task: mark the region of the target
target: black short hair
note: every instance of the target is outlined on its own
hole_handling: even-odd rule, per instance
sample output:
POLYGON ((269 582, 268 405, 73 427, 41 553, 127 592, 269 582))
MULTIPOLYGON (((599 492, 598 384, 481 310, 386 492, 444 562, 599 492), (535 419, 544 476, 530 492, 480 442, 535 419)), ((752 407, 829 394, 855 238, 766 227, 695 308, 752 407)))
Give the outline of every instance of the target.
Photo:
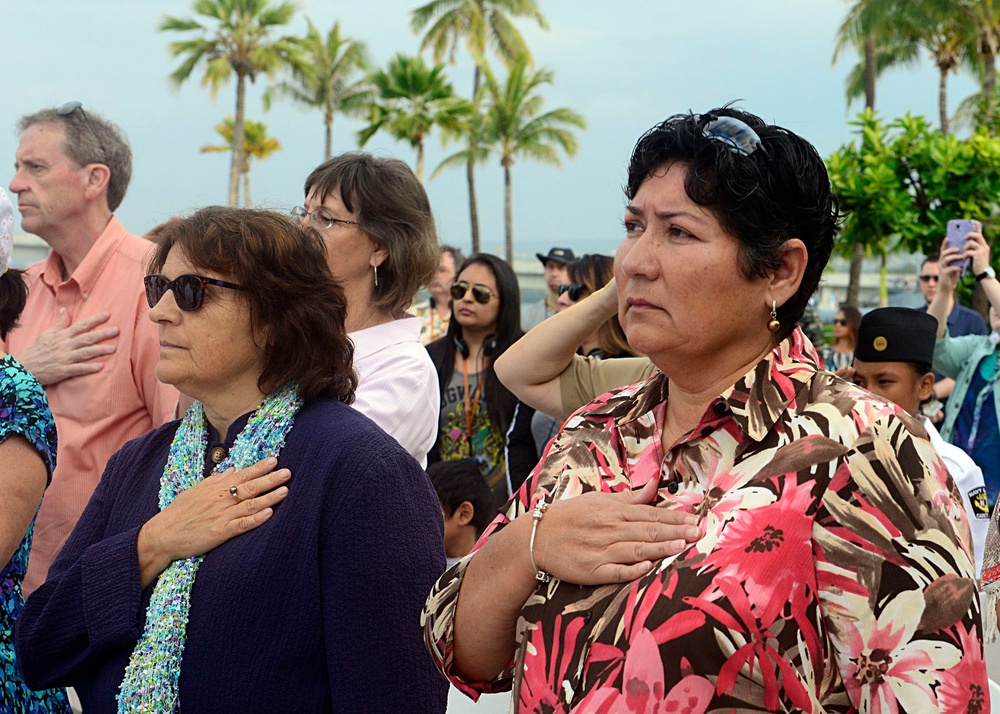
POLYGON ((781 327, 776 336, 783 340, 795 327, 817 286, 832 251, 839 226, 839 211, 823 159, 809 142, 789 130, 764 122, 761 117, 726 106, 701 114, 676 114, 652 128, 638 140, 630 160, 625 194, 631 201, 645 180, 659 170, 675 163, 686 165, 685 191, 691 200, 711 211, 726 232, 735 237, 740 243, 740 266, 747 279, 763 275, 779 266, 783 243, 793 237, 802 240, 808 250, 808 260, 799 289, 777 312, 781 327), (726 141, 705 135, 705 125, 720 117, 732 117, 748 125, 759 137, 761 146, 747 156, 733 149, 726 141))
POLYGON ((10 268, 0 276, 0 340, 6 341, 9 332, 18 325, 19 318, 25 306, 27 297, 27 287, 20 269, 10 268))
POLYGON ((476 462, 470 458, 435 462, 427 468, 427 473, 438 496, 446 517, 450 517, 462 503, 468 501, 473 507, 474 511, 471 523, 475 527, 477 538, 483 533, 495 514, 491 508, 492 496, 490 489, 476 462))

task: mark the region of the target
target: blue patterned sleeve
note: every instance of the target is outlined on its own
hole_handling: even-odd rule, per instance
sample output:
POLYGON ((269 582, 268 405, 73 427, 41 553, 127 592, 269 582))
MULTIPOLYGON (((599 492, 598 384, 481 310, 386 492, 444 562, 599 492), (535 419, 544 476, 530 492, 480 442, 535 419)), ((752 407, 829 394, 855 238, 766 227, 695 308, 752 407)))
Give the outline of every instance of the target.
POLYGON ((0 360, 0 443, 13 435, 21 435, 36 449, 46 465, 49 482, 55 467, 57 440, 55 423, 43 388, 33 375, 29 372, 12 357, 8 355, 0 360))

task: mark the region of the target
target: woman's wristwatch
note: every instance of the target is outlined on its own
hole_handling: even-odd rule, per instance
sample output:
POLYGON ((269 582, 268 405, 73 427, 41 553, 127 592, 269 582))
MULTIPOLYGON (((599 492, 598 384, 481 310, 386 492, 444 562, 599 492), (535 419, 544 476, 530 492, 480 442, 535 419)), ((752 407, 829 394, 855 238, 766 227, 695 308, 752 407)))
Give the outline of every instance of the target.
POLYGON ((977 283, 985 279, 990 278, 996 278, 996 272, 993 268, 988 266, 984 271, 974 276, 977 283))

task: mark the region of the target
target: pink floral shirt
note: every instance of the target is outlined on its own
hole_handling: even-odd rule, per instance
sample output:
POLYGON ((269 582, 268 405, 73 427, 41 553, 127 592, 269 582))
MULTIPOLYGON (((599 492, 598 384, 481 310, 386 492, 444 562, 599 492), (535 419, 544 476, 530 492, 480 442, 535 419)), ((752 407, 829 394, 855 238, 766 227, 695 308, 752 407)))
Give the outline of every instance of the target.
POLYGON ((467 682, 452 671, 455 604, 471 554, 443 575, 429 596, 422 619, 427 644, 441 671, 468 696, 513 688, 516 712, 704 712, 708 711, 913 712, 990 711, 968 525, 961 498, 921 425, 891 405, 817 367, 814 350, 798 329, 708 408, 697 427, 664 452, 660 441, 668 386, 661 372, 638 384, 603 396, 571 417, 528 479, 477 545, 542 500, 568 499, 592 490, 619 492, 659 478, 658 500, 700 516, 705 535, 681 554, 659 561, 647 575, 630 583, 585 587, 554 579, 538 587, 521 610, 514 660, 494 682, 467 682))

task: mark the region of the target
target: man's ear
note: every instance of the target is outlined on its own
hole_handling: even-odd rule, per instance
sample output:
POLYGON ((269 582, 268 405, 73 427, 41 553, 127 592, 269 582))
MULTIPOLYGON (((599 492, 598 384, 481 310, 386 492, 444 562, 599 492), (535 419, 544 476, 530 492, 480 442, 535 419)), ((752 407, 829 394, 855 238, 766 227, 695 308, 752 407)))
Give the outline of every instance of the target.
POLYGON ((106 193, 110 178, 110 169, 102 164, 92 164, 87 167, 87 172, 85 177, 84 194, 87 199, 95 199, 103 193, 106 193))
POLYGON ((803 241, 797 238, 791 238, 782 245, 779 254, 780 265, 770 273, 770 297, 780 306, 793 297, 798 290, 803 278, 808 261, 808 251, 803 241))
POLYGON ((475 514, 474 506, 468 501, 464 501, 456 508, 454 516, 457 515, 457 525, 462 526, 469 525, 471 522, 475 514))

